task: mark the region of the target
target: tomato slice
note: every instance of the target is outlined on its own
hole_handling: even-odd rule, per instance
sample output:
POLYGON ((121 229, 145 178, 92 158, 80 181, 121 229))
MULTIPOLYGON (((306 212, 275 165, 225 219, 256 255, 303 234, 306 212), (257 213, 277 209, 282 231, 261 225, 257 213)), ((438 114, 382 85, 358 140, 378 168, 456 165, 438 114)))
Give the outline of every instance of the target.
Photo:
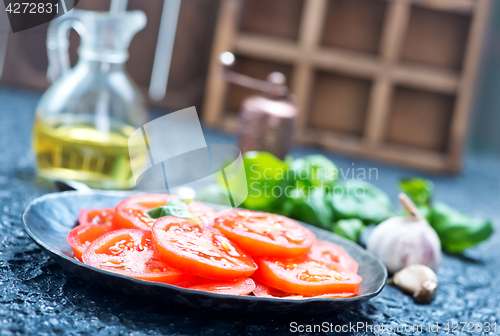
POLYGON ((174 267, 185 272, 213 279, 234 279, 251 275, 257 268, 251 257, 247 255, 243 250, 227 238, 218 229, 190 220, 169 216, 158 219, 152 227, 152 235, 157 248, 163 260, 174 267))
POLYGON ((271 287, 278 289, 287 293, 295 293, 310 296, 337 293, 358 293, 361 281, 361 276, 342 268, 337 264, 323 262, 310 259, 306 257, 283 259, 255 258, 258 268, 253 277, 256 280, 271 287))
MULTIPOLYGON (((150 218, 147 214, 148 211, 167 204, 171 200, 178 197, 173 195, 161 194, 141 194, 124 199, 115 207, 115 215, 112 226, 115 229, 127 228, 149 230, 156 220, 157 219, 150 218)), ((199 217, 202 222, 207 224, 212 223, 216 213, 209 207, 197 202, 193 201, 188 204, 189 211, 196 217, 199 217)))
POLYGON ((111 230, 110 225, 84 224, 86 225, 79 225, 74 228, 69 232, 67 236, 67 240, 71 247, 73 251, 76 258, 82 261, 82 255, 87 246, 91 244, 94 240, 111 230))
POLYGON ((245 210, 234 210, 215 219, 214 225, 229 238, 234 241, 245 251, 251 256, 274 257, 281 257, 285 258, 303 255, 307 252, 315 240, 315 236, 313 232, 293 220, 283 216, 261 212, 245 210))
POLYGON ((86 264, 112 272, 144 280, 168 283, 172 284, 183 280, 183 273, 171 267, 159 259, 155 251, 150 231, 134 229, 122 229, 109 232, 97 239, 86 248, 83 254, 82 259, 86 264))
POLYGON ((353 293, 334 293, 312 296, 307 296, 296 294, 287 293, 282 291, 275 288, 270 287, 261 283, 256 282, 254 291, 253 289, 253 294, 258 297, 281 298, 294 299, 317 298, 347 298, 357 296, 353 293))
POLYGON ((195 201, 191 201, 188 205, 189 211, 196 217, 204 224, 211 226, 215 225, 214 224, 214 220, 217 216, 218 213, 211 208, 201 203, 195 201))
POLYGON ((107 225, 111 225, 113 218, 115 210, 114 208, 107 208, 103 209, 84 209, 80 210, 79 214, 78 219, 80 225, 92 224, 107 225))
POLYGON ((353 258, 345 251, 343 247, 328 241, 321 240, 317 240, 313 245, 308 253, 308 257, 311 259, 320 261, 330 263, 334 262, 340 264, 344 268, 352 272, 356 273, 358 270, 358 265, 357 261, 353 258))
POLYGON ((164 194, 142 194, 127 198, 118 203, 115 209, 115 215, 112 226, 115 229, 127 228, 149 230, 150 228, 156 220, 147 216, 147 211, 151 210, 158 207, 166 205, 175 196, 164 194))
POLYGON ((255 288, 255 283, 252 279, 247 277, 241 278, 234 280, 217 280, 199 277, 195 277, 194 279, 177 285, 178 286, 189 289, 209 292, 221 294, 234 295, 247 295, 252 292, 255 288))

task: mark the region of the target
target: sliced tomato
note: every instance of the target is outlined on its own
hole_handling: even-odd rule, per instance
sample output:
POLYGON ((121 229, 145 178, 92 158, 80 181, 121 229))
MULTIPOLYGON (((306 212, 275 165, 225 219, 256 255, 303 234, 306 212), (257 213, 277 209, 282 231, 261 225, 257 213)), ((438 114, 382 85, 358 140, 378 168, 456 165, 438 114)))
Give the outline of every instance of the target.
POLYGON ((274 257, 293 257, 303 255, 307 252, 315 240, 315 236, 313 232, 293 220, 283 216, 268 213, 245 210, 234 210, 215 219, 214 225, 229 238, 234 241, 245 251, 251 256, 274 257))
POLYGON ((158 207, 166 205, 169 201, 176 197, 175 196, 164 194, 142 194, 127 198, 118 203, 115 209, 115 215, 112 225, 114 229, 120 229, 125 228, 149 230, 150 228, 157 219, 150 218, 147 214, 148 211, 158 207))
POLYGON ((344 268, 352 272, 356 273, 358 270, 358 265, 357 261, 353 258, 345 251, 343 247, 328 241, 317 240, 310 249, 308 253, 308 257, 314 260, 325 262, 332 262, 340 264, 344 268))
POLYGON ((217 212, 216 212, 211 208, 201 203, 195 201, 191 201, 188 205, 189 211, 203 223, 207 225, 213 226, 214 224, 214 220, 217 216, 217 212))
MULTIPOLYGON (((171 200, 178 197, 173 195, 161 194, 140 194, 123 200, 115 207, 115 216, 113 220, 113 228, 116 229, 127 228, 149 230, 156 220, 147 215, 148 211, 167 204, 171 200)), ((212 223, 216 213, 209 207, 197 202, 193 201, 188 204, 189 211, 196 217, 200 218, 201 221, 206 224, 212 223)))
POLYGON ((174 267, 185 272, 213 279, 234 279, 251 275, 255 271, 256 266, 251 257, 247 255, 244 251, 215 228, 186 219, 169 216, 158 219, 152 227, 152 235, 157 248, 163 260, 174 267))
POLYGON ((82 258, 86 264, 112 272, 140 279, 151 281, 168 283, 173 284, 185 280, 183 272, 176 270, 160 260, 155 251, 150 231, 134 229, 122 229, 109 232, 98 238, 85 249, 82 258))
POLYGON ((253 289, 253 294, 258 297, 281 298, 293 299, 318 298, 344 298, 353 297, 357 295, 353 293, 335 293, 327 294, 312 296, 307 296, 296 294, 287 293, 282 291, 275 288, 270 287, 261 283, 256 282, 254 291, 253 289))
POLYGON ((74 228, 69 232, 67 236, 67 240, 71 247, 73 251, 76 258, 82 261, 82 255, 87 246, 91 244, 93 241, 111 230, 110 225, 103 225, 87 224, 85 225, 79 225, 74 228))
POLYGON ((361 276, 342 268, 336 264, 323 262, 310 259, 306 257, 301 258, 283 259, 257 258, 255 260, 259 268, 252 277, 259 282, 288 293, 295 293, 310 296, 337 293, 358 293, 361 281, 361 276))
POLYGON ((209 292, 221 294, 236 295, 247 295, 252 292, 255 288, 255 283, 252 279, 247 277, 241 278, 234 280, 217 280, 199 277, 195 277, 195 278, 191 280, 177 285, 178 286, 189 289, 209 292))
POLYGON ((79 214, 78 219, 80 225, 92 224, 99 225, 111 225, 115 210, 114 208, 106 208, 104 209, 84 209, 80 210, 79 214))

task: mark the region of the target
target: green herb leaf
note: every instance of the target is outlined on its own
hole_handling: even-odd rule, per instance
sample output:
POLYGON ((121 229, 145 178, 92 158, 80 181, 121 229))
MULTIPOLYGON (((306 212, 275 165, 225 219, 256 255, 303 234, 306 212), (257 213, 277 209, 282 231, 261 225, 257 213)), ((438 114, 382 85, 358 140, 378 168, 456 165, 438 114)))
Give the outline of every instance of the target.
POLYGON ((333 219, 333 214, 330 207, 326 203, 323 189, 316 189, 312 194, 306 194, 303 189, 293 189, 286 191, 289 197, 282 203, 280 208, 275 211, 271 211, 323 228, 327 230, 331 230, 333 219))
POLYGON ((399 187, 401 191, 405 193, 414 201, 417 206, 429 205, 434 191, 434 186, 432 182, 428 180, 421 178, 410 178, 406 179, 402 179, 399 183, 399 187))
POLYGON ((284 177, 288 169, 288 165, 271 154, 266 152, 254 152, 244 153, 243 160, 247 179, 248 191, 248 196, 242 205, 246 208, 253 209, 265 209, 269 207, 284 195, 284 185, 286 182, 284 177))
POLYGON ((463 214, 451 207, 442 203, 434 203, 431 208, 430 220, 429 222, 440 238, 442 247, 449 252, 458 253, 487 239, 493 232, 493 227, 490 220, 484 219, 473 218, 467 215, 463 214))
POLYGON ((298 188, 311 186, 332 189, 338 179, 338 170, 334 163, 324 156, 322 155, 311 155, 295 160, 291 163, 290 168, 286 175, 291 184, 298 188))
POLYGON ((188 204, 186 201, 189 202, 192 200, 171 199, 165 206, 158 207, 147 212, 148 216, 154 219, 156 219, 167 216, 174 216, 182 218, 188 218, 197 221, 199 220, 189 211, 188 204))
POLYGON ((332 193, 329 197, 329 201, 333 209, 335 219, 351 219, 353 218, 362 220, 366 225, 373 223, 377 224, 388 218, 394 214, 391 201, 385 193, 376 187, 366 181, 352 179, 339 182, 332 193))
POLYGON ((352 219, 340 220, 335 223, 332 229, 333 233, 348 239, 354 242, 358 242, 359 237, 361 233, 365 228, 362 221, 358 219, 352 219))

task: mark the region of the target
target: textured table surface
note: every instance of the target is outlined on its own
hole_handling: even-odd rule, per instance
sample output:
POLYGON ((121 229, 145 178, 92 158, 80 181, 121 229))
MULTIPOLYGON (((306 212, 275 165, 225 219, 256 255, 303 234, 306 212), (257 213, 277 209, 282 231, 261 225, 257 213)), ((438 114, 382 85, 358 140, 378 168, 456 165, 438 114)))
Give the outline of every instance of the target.
MULTIPOLYGON (((448 322, 498 323, 496 335, 500 333, 500 237, 498 224, 500 220, 500 159, 467 156, 463 174, 455 177, 425 176, 432 179, 436 186, 435 198, 470 214, 493 218, 498 232, 487 242, 461 256, 446 255, 438 273, 440 284, 435 300, 429 305, 419 305, 393 287, 387 286, 380 295, 370 301, 338 314, 326 314, 319 316, 307 316, 307 312, 299 316, 240 316, 214 315, 177 309, 133 297, 126 297, 105 290, 95 284, 87 283, 65 272, 33 243, 21 227, 21 216, 28 203, 36 197, 52 191, 39 186, 34 181, 33 159, 30 147, 31 130, 34 112, 40 93, 0 87, 0 335, 22 334, 41 335, 49 334, 134 335, 151 334, 182 335, 278 335, 290 333, 292 321, 302 326, 326 323, 330 326, 361 322, 373 326, 390 325, 394 331, 388 333, 360 332, 360 334, 429 335, 428 324, 438 324, 440 335, 448 322), (410 327, 405 331, 397 332, 396 327, 420 325, 424 328, 424 332, 412 332, 410 327)), ((346 172, 353 168, 378 168, 378 179, 370 181, 387 192, 395 203, 397 192, 396 183, 401 176, 412 176, 418 173, 379 164, 325 154, 346 172)), ((214 132, 206 132, 207 142, 213 143, 232 142, 234 138, 214 132)), ((306 155, 315 149, 296 148, 292 154, 298 156, 306 155)), ((464 332, 463 334, 481 334, 477 332, 464 332)))

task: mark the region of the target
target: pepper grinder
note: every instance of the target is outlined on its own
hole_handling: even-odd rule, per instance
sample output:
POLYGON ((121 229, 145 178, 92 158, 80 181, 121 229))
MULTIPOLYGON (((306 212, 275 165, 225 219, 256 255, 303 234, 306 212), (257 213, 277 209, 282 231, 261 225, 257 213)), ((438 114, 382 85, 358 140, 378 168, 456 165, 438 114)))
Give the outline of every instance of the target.
POLYGON ((233 72, 229 69, 234 63, 235 59, 233 54, 229 52, 225 52, 220 55, 220 61, 223 66, 223 76, 226 81, 263 92, 263 94, 251 96, 244 100, 241 107, 240 114, 239 148, 244 153, 250 151, 266 151, 283 160, 290 150, 294 123, 298 113, 296 105, 293 102, 293 95, 290 95, 286 82, 286 78, 281 72, 273 72, 269 74, 266 81, 260 80, 244 75, 233 72))

